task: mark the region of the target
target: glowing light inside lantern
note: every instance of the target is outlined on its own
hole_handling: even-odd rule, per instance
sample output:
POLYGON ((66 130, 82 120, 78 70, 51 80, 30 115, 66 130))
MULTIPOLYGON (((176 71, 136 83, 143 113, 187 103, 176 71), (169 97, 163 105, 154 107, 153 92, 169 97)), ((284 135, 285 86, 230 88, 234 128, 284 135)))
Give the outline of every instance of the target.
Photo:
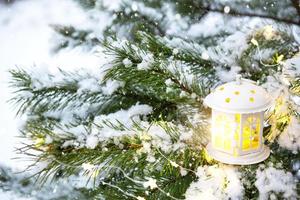
POLYGON ((262 113, 246 114, 233 114, 225 113, 217 111, 213 111, 212 128, 212 144, 214 148, 224 152, 231 153, 235 156, 243 155, 245 153, 253 150, 257 150, 260 146, 261 141, 260 134, 262 124, 262 118, 261 120, 262 113))

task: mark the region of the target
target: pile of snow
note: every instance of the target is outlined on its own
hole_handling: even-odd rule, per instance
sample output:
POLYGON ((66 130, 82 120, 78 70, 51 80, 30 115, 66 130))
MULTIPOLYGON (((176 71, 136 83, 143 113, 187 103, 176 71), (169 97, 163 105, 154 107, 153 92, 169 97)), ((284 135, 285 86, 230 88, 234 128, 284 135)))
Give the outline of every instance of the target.
MULTIPOLYGON (((46 181, 44 185, 39 184, 34 182, 34 179, 26 179, 25 173, 17 173, 6 167, 0 165, 0 199, 3 200, 39 200, 60 199, 64 199, 67 197, 71 199, 77 198, 82 199, 82 194, 75 189, 81 187, 86 187, 87 178, 83 177, 83 178, 76 176, 72 176, 68 178, 64 179, 57 180, 54 185, 50 181, 46 181)), ((41 170, 42 168, 38 169, 41 170)))
POLYGON ((93 149, 101 143, 104 148, 106 144, 112 142, 121 149, 123 149, 123 145, 121 141, 124 136, 138 136, 142 141, 143 146, 138 153, 144 152, 151 156, 151 160, 153 160, 152 151, 154 149, 160 149, 166 153, 184 148, 187 145, 183 142, 192 138, 191 130, 187 130, 187 128, 182 126, 177 126, 171 122, 167 124, 161 124, 160 122, 154 123, 150 123, 146 121, 147 115, 151 114, 153 110, 151 106, 143 104, 136 104, 125 110, 120 110, 116 112, 105 115, 100 115, 95 117, 92 127, 88 129, 84 125, 80 125, 72 127, 67 126, 63 127, 55 128, 54 132, 63 139, 67 133, 72 135, 72 140, 65 138, 65 141, 62 147, 74 146, 78 148, 86 147, 93 149), (175 130, 179 136, 178 141, 174 143, 166 128, 162 128, 166 126, 179 129, 175 130), (141 127, 144 131, 140 131, 141 127), (138 123, 139 127, 136 126, 138 123))
POLYGON ((154 56, 150 53, 146 53, 148 54, 141 55, 143 56, 142 58, 142 62, 137 65, 137 69, 142 70, 146 70, 150 69, 152 65, 154 62, 154 56))
POLYGON ((299 54, 292 58, 285 61, 284 63, 283 74, 284 74, 289 78, 294 78, 300 76, 300 52, 299 54))
POLYGON ((118 125, 119 123, 123 124, 128 128, 132 127, 133 123, 134 122, 138 122, 140 118, 138 117, 140 116, 144 116, 149 114, 152 112, 152 108, 151 106, 140 104, 142 105, 137 104, 127 109, 129 110, 120 110, 114 113, 113 113, 106 115, 101 115, 96 117, 94 121, 95 124, 100 124, 104 122, 102 121, 108 121, 115 125, 118 125))
POLYGON ((112 95, 115 91, 121 87, 125 86, 124 85, 124 82, 119 81, 115 80, 107 80, 105 84, 106 85, 101 88, 103 94, 108 95, 112 95))
MULTIPOLYGON (((147 105, 140 104, 142 105, 136 104, 126 110, 120 110, 114 113, 106 115, 100 115, 95 118, 92 128, 89 132, 86 127, 82 125, 75 126, 70 128, 69 126, 62 129, 60 128, 55 129, 55 133, 59 135, 64 136, 66 132, 73 135, 77 139, 73 140, 67 140, 63 145, 63 147, 73 146, 82 147, 86 146, 87 147, 93 149, 97 146, 99 142, 103 141, 107 141, 114 138, 121 137, 127 135, 132 135, 137 133, 131 130, 134 126, 135 123, 141 123, 141 118, 151 113, 153 108, 147 105), (116 130, 114 127, 120 127, 120 130, 116 130)), ((119 143, 115 144, 119 146, 119 143)))
POLYGON ((300 150, 300 120, 294 116, 292 116, 290 120, 290 122, 286 129, 283 131, 279 137, 278 141, 279 145, 292 151, 296 153, 300 150))
POLYGON ((215 166, 204 166, 198 168, 197 173, 198 181, 192 183, 187 190, 186 195, 186 200, 205 199, 213 200, 224 199, 230 199, 234 200, 238 199, 242 199, 244 191, 240 178, 241 178, 241 174, 237 170, 237 168, 230 166, 219 166, 213 165, 215 166))
POLYGON ((256 173, 256 179, 255 185, 259 191, 259 198, 263 200, 272 199, 273 193, 277 194, 281 193, 282 194, 284 199, 297 199, 296 185, 296 181, 292 174, 290 172, 286 172, 283 170, 277 169, 273 167, 268 167, 270 168, 263 169, 259 168, 256 173))

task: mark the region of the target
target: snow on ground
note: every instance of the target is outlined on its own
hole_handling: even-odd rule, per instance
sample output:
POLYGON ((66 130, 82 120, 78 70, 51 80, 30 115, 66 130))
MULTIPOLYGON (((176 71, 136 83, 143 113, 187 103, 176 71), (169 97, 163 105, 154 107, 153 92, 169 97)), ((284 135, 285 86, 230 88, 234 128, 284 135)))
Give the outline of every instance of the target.
MULTIPOLYGON (((0 85, 0 108, 1 112, 0 119, 0 165, 13 166, 13 168, 21 168, 27 164, 10 158, 17 157, 13 150, 19 144, 20 140, 15 137, 19 135, 18 130, 19 119, 15 118, 15 110, 13 110, 11 105, 7 104, 7 100, 11 97, 11 89, 8 88, 9 75, 8 70, 16 67, 27 68, 31 68, 42 65, 51 71, 56 71, 58 67, 65 69, 71 69, 83 67, 94 68, 100 65, 100 60, 95 54, 89 53, 83 54, 83 50, 79 48, 71 50, 64 50, 55 55, 51 54, 51 50, 53 39, 53 31, 49 24, 69 24, 83 29, 87 29, 94 27, 93 31, 100 34, 108 20, 102 20, 106 22, 93 27, 93 21, 90 16, 92 13, 95 17, 94 13, 82 11, 82 8, 71 0, 59 1, 61 0, 41 0, 37 1, 31 0, 26 1, 20 1, 8 6, 0 5, 0 85)), ((104 13, 99 12, 98 18, 106 19, 104 13)))

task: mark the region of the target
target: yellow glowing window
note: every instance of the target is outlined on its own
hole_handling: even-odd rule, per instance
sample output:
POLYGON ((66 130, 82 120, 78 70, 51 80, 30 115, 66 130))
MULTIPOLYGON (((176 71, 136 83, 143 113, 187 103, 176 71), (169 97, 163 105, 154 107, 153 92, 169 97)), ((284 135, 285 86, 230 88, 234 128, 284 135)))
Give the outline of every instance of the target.
POLYGON ((231 124, 225 124, 224 127, 224 135, 228 137, 232 134, 233 130, 232 129, 231 124))
POLYGON ((218 148, 223 148, 223 141, 221 136, 219 135, 215 135, 214 138, 213 142, 215 143, 213 145, 218 148))
POLYGON ((228 151, 230 151, 232 147, 231 145, 232 139, 232 135, 234 132, 232 128, 232 119, 230 119, 227 115, 223 114, 218 114, 214 119, 214 131, 212 140, 213 142, 213 146, 216 148, 222 149, 228 151))
POLYGON ((231 116, 221 113, 217 113, 213 119, 213 126, 212 143, 214 147, 227 152, 232 153, 237 156, 238 156, 239 152, 240 144, 241 114, 235 114, 231 116))
POLYGON ((233 156, 234 155, 236 158, 239 154, 238 148, 234 148, 233 156))
POLYGON ((253 129, 254 127, 252 136, 251 140, 252 148, 256 148, 255 149, 259 147, 259 139, 260 127, 260 123, 258 119, 257 120, 255 124, 255 128, 254 126, 253 129))
POLYGON ((259 142, 260 125, 260 121, 259 117, 249 116, 246 120, 243 127, 243 131, 242 136, 243 136, 242 149, 244 150, 248 150, 255 149, 259 147, 259 142))
POLYGON ((231 149, 231 140, 230 139, 226 139, 225 141, 224 139, 224 148, 226 151, 230 151, 231 149))
POLYGON ((242 145, 242 149, 245 150, 249 150, 250 148, 250 140, 248 139, 243 139, 242 145))
POLYGON ((251 134, 251 131, 249 126, 244 125, 243 130, 243 138, 250 138, 251 134))
POLYGON ((239 136, 238 132, 235 132, 234 136, 234 140, 237 142, 237 146, 239 144, 238 140, 239 142, 239 136))
POLYGON ((234 138, 236 146, 236 147, 240 147, 240 142, 239 142, 240 140, 240 136, 239 138, 240 134, 241 124, 240 125, 241 121, 241 114, 236 114, 234 115, 236 126, 237 124, 236 129, 234 134, 234 138))
POLYGON ((256 149, 257 148, 259 147, 259 137, 258 136, 254 136, 251 144, 252 144, 252 147, 256 149))
POLYGON ((241 117, 241 115, 239 114, 235 114, 235 121, 236 123, 240 123, 241 117))

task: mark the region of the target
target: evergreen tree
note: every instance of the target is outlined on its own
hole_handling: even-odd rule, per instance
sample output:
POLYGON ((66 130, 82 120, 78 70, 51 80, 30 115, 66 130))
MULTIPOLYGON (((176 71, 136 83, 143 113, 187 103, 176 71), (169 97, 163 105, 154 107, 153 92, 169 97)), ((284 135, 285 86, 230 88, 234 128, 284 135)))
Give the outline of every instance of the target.
POLYGON ((26 115, 28 120, 22 130, 22 136, 32 141, 19 149, 20 153, 33 158, 36 162, 28 168, 34 168, 41 163, 47 163, 34 177, 41 183, 51 180, 56 181, 78 175, 92 187, 79 187, 75 189, 81 199, 195 199, 198 191, 222 199, 255 199, 259 198, 296 199, 300 196, 299 176, 300 155, 300 111, 299 107, 300 87, 299 35, 297 35, 300 25, 300 8, 298 0, 284 1, 202 1, 188 0, 166 1, 152 0, 147 1, 127 0, 113 2, 104 0, 77 0, 87 12, 104 13, 111 17, 102 35, 96 35, 95 29, 80 30, 76 27, 60 24, 52 25, 60 41, 53 51, 83 46, 90 50, 98 49, 104 64, 97 69, 97 75, 85 69, 71 72, 63 69, 54 74, 35 70, 11 69, 12 78, 11 85, 15 90, 14 96, 10 101, 18 107, 17 115, 26 115), (272 150, 271 156, 261 164, 231 167, 223 165, 209 158, 205 150, 209 135, 210 110, 203 105, 203 99, 217 86, 232 79, 237 73, 257 82, 276 96, 275 106, 268 111, 264 133, 266 143, 272 150), (262 182, 267 185, 276 180, 279 186, 268 189, 261 189, 262 182), (288 185, 287 189, 279 184, 288 185))

